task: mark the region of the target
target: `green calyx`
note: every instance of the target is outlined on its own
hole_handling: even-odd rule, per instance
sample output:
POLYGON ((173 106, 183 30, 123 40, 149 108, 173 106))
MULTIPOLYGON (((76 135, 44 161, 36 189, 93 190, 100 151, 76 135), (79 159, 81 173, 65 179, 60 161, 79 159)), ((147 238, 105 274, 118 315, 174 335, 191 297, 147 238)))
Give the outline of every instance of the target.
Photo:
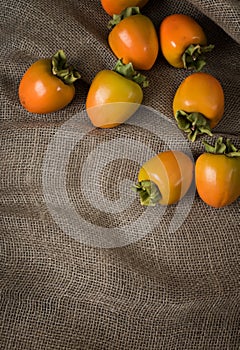
POLYGON ((208 119, 198 112, 187 113, 187 112, 180 110, 176 112, 175 118, 177 122, 178 127, 182 130, 188 134, 188 140, 194 142, 199 134, 207 134, 210 136, 212 136, 210 125, 208 119))
POLYGON ((153 182, 149 180, 144 180, 140 182, 139 182, 135 185, 132 188, 132 190, 139 194, 140 200, 141 205, 148 206, 154 206, 157 204, 158 204, 162 197, 160 192, 156 184, 153 182))
POLYGON ((223 141, 223 137, 219 137, 216 141, 213 147, 212 145, 211 145, 205 141, 203 141, 203 143, 205 147, 206 152, 214 154, 221 154, 225 155, 229 157, 240 157, 240 149, 238 150, 232 143, 230 139, 226 139, 226 140, 225 144, 223 141))
POLYGON ((68 66, 66 56, 63 50, 59 50, 55 55, 54 54, 51 61, 52 65, 52 73, 63 81, 64 83, 69 85, 74 83, 77 80, 81 78, 81 77, 80 73, 72 66, 68 66))
POLYGON ((112 19, 108 22, 108 29, 112 29, 113 27, 119 23, 124 19, 133 15, 140 14, 140 11, 139 7, 129 7, 125 9, 119 14, 113 14, 113 15, 112 19))
POLYGON ((131 62, 127 64, 124 64, 120 58, 113 69, 113 71, 114 71, 127 78, 135 82, 144 88, 145 86, 146 88, 149 84, 149 82, 145 76, 135 71, 131 62))
POLYGON ((197 45, 191 44, 185 51, 182 57, 184 68, 188 69, 192 69, 198 72, 202 70, 202 69, 206 64, 205 60, 205 56, 204 54, 213 50, 214 46, 214 45, 211 44, 207 46, 202 46, 198 44, 197 45))

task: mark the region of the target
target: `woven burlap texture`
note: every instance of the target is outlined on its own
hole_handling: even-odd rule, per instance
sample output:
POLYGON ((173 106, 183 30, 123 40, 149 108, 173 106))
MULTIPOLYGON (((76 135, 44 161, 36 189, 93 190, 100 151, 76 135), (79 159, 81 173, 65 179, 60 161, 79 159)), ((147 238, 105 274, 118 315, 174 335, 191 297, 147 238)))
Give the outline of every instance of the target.
MULTIPOLYGON (((181 207, 174 205, 166 208, 164 214, 159 207, 145 212, 129 188, 130 203, 127 203, 126 190, 136 179, 141 160, 168 147, 184 149, 188 146, 195 160, 203 150, 202 137, 191 145, 185 136, 175 130, 171 104, 174 94, 181 81, 191 73, 169 66, 160 54, 153 68, 145 73, 150 81, 149 87, 145 89, 142 114, 145 122, 137 119, 111 130, 94 129, 84 113, 85 102, 89 85, 99 70, 113 68, 116 60, 107 43, 109 17, 103 10, 99 0, 44 1, 2 0, 1 5, 1 72, 0 81, 1 111, 1 242, 1 278, 0 349, 7 350, 158 350, 179 350, 183 349, 204 350, 234 350, 240 347, 240 290, 239 242, 240 212, 239 200, 225 208, 215 209, 204 204, 193 190, 181 207), (76 83, 76 96, 70 105, 60 111, 45 115, 31 114, 24 110, 18 101, 18 86, 24 71, 37 59, 51 56, 60 48, 64 50, 69 60, 81 73, 82 79, 76 83), (168 230, 177 212, 180 225, 176 230, 168 230), (161 123, 170 130, 166 141, 162 139, 161 123), (76 213, 80 221, 71 224, 72 212, 76 213), (66 169, 61 168, 63 158, 68 156, 66 169), (65 191, 57 192, 64 185, 65 191), (100 232, 107 232, 103 239, 100 232)), ((214 130, 214 140, 220 135, 229 137, 240 147, 239 135, 240 123, 239 112, 240 6, 237 0, 194 1, 150 0, 142 12, 150 17, 157 29, 163 18, 172 13, 183 13, 191 15, 204 27, 209 43, 215 44, 214 50, 208 54, 208 62, 204 70, 219 79, 225 92, 226 104, 224 118, 214 130)))

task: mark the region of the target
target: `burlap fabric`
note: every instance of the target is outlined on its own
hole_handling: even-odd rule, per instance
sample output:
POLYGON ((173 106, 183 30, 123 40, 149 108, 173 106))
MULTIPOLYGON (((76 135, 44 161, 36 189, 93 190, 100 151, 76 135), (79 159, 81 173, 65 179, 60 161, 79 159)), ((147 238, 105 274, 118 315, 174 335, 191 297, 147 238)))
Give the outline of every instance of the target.
MULTIPOLYGON (((109 17, 102 9, 98 0, 45 1, 1 0, 1 7, 1 244, 1 299, 0 348, 6 350, 57 350, 130 349, 139 350, 156 349, 171 350, 189 349, 234 350, 240 348, 240 280, 239 253, 240 201, 220 210, 207 207, 196 194, 187 213, 188 201, 168 208, 163 214, 160 208, 149 210, 147 216, 130 190, 130 204, 126 199, 126 189, 136 180, 140 153, 144 159, 168 146, 157 133, 158 121, 155 116, 145 124, 123 125, 113 130, 93 130, 82 112, 89 85, 97 72, 103 69, 112 69, 116 61, 107 44, 107 24, 109 17), (76 95, 72 103, 61 111, 41 116, 28 113, 19 104, 17 90, 22 75, 32 62, 41 57, 49 57, 60 48, 64 49, 70 62, 80 70, 83 79, 76 84, 76 95), (168 230, 176 214, 184 221, 176 230, 168 230), (68 156, 65 172, 58 167, 63 164, 53 157, 62 157, 66 152, 68 156), (72 223, 69 219, 74 211, 79 221, 72 223), (153 124, 149 132, 147 123, 153 124)), ((178 12, 192 15, 205 29, 210 43, 215 43, 215 49, 208 57, 208 65, 203 70, 212 74, 221 81, 226 97, 226 108, 224 118, 214 131, 215 138, 220 135, 229 136, 239 147, 239 112, 240 6, 237 0, 193 1, 151 0, 142 12, 151 17, 156 27, 166 15, 178 12)), ((191 73, 169 67, 160 54, 152 70, 146 73, 151 85, 144 91, 144 104, 163 114, 169 121, 173 121, 171 105, 174 92, 184 77, 191 73)), ((185 148, 186 136, 180 137, 170 128, 168 141, 171 148, 185 148)), ((195 159, 204 150, 200 139, 189 146, 195 159)))

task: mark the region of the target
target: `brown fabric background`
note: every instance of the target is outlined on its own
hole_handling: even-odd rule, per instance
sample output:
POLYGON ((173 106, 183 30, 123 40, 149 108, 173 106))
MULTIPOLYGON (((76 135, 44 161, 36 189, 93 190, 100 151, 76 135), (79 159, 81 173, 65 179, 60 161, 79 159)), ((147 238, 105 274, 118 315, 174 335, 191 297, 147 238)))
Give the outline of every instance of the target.
MULTIPOLYGON (((189 349, 234 350, 240 348, 240 278, 239 253, 240 201, 220 210, 207 207, 196 194, 191 211, 181 227, 175 233, 169 233, 168 227, 176 207, 170 207, 155 229, 137 242, 122 247, 107 249, 96 248, 82 243, 65 234, 53 220, 44 201, 42 185, 42 164, 48 144, 62 124, 83 109, 90 82, 99 70, 112 68, 116 61, 107 44, 107 22, 110 18, 102 9, 99 1, 56 0, 50 1, 2 0, 1 5, 1 66, 0 85, 1 107, 1 230, 1 275, 0 350, 90 350, 97 349, 172 350, 189 349), (76 95, 72 103, 62 111, 41 116, 26 112, 19 104, 17 90, 22 75, 32 62, 41 57, 49 57, 60 48, 64 49, 69 59, 82 73, 82 80, 76 84, 76 95)), ((142 12, 150 16, 157 28, 164 16, 176 12, 190 14, 204 27, 210 43, 215 43, 215 49, 208 57, 208 64, 204 70, 219 78, 223 86, 226 98, 226 108, 224 118, 214 131, 216 137, 221 134, 230 136, 239 147, 240 123, 239 112, 240 6, 237 0, 194 1, 151 0, 142 12)), ((75 148, 68 165, 67 186, 69 196, 80 214, 88 221, 103 227, 117 227, 134 220, 142 210, 137 202, 122 213, 115 215, 98 210, 89 204, 82 195, 79 174, 82 164, 88 155, 99 143, 127 136, 131 145, 136 140, 149 146, 156 152, 164 149, 160 139, 149 133, 123 125, 113 130, 97 131, 75 148)), ((144 104, 157 110, 172 120, 171 102, 177 86, 190 73, 170 67, 160 55, 153 69, 146 73, 151 84, 144 92, 144 104)), ((102 175, 102 189, 109 198, 117 200, 119 184, 122 177, 135 181, 139 164, 127 160, 123 149, 122 159, 108 166, 107 175, 102 175)), ((203 149, 200 139, 190 147, 195 158, 203 149)), ((96 162, 96 170, 102 157, 108 158, 108 154, 100 154, 96 162)), ((151 220, 157 214, 153 211, 151 220)))

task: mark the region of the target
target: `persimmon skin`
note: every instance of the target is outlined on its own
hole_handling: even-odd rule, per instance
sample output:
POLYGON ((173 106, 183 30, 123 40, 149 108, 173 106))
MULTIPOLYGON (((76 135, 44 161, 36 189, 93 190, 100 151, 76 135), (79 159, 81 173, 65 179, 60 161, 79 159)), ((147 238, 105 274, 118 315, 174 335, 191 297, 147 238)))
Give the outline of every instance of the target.
POLYGON ((114 0, 116 1, 110 0, 101 0, 101 4, 106 13, 107 13, 111 16, 113 16, 113 14, 119 14, 124 10, 129 7, 136 7, 134 6, 141 8, 147 4, 149 0, 114 0))
POLYGON ((109 34, 108 38, 108 42, 111 49, 118 59, 122 59, 123 63, 127 64, 127 63, 131 62, 136 70, 150 70, 154 64, 157 58, 159 50, 159 43, 157 33, 155 28, 152 22, 148 17, 141 14, 137 14, 125 18, 122 20, 115 26, 113 28, 109 34))
POLYGON ((42 114, 47 113, 54 112, 63 108, 71 102, 75 94, 75 88, 73 84, 65 84, 61 79, 56 76, 54 76, 51 70, 51 59, 40 59, 31 65, 25 73, 20 81, 18 93, 19 93, 19 99, 22 106, 28 111, 32 113, 37 113, 42 114))
POLYGON ((177 111, 182 110, 188 113, 196 112, 201 113, 204 117, 208 119, 211 129, 215 127, 219 123, 223 116, 224 112, 224 92, 222 87, 219 81, 213 76, 207 73, 199 72, 192 74, 183 80, 176 92, 173 101, 173 112, 175 116, 177 111))
POLYGON ((159 30, 159 37, 161 50, 163 55, 170 65, 177 68, 183 68, 184 64, 182 58, 185 50, 192 44, 198 44, 202 46, 207 45, 207 39, 205 34, 201 26, 191 17, 187 15, 183 14, 172 14, 163 19, 160 25, 159 30))

